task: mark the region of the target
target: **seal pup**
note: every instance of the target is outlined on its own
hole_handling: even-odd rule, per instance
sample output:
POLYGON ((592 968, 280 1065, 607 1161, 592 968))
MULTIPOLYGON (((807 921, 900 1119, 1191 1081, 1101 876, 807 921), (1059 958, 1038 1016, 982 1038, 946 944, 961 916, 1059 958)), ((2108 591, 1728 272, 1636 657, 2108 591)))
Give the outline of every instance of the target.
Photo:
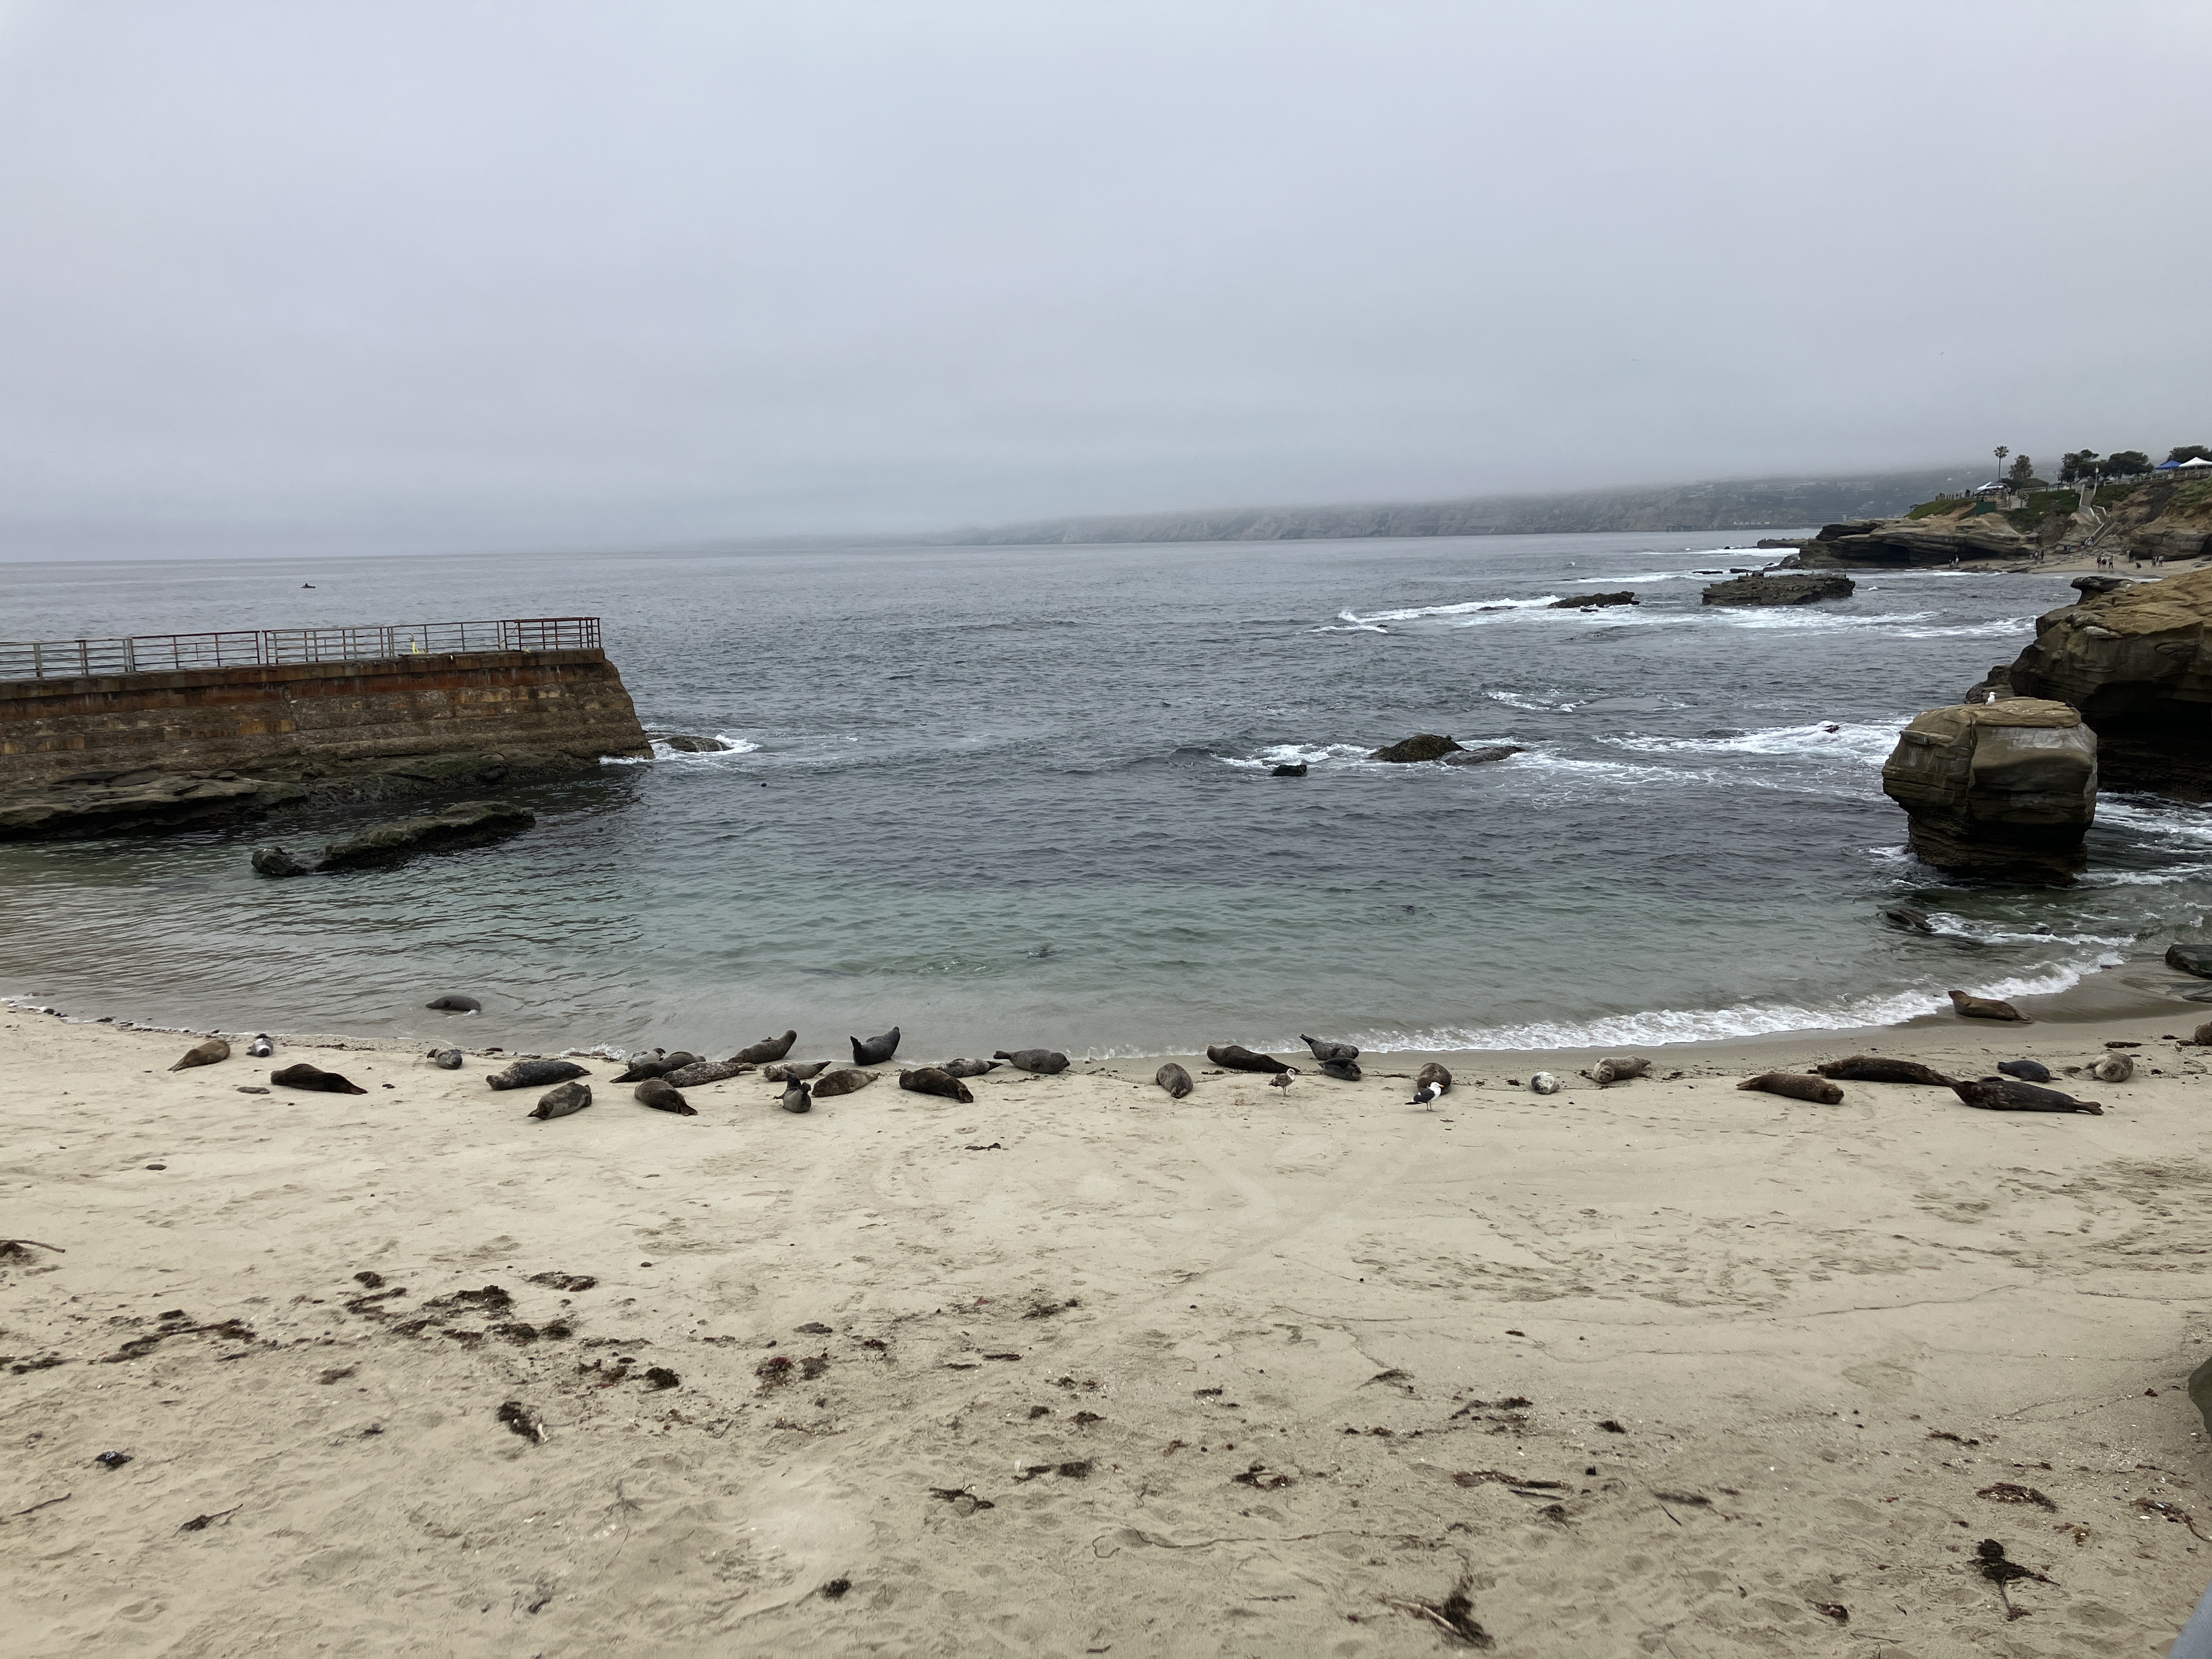
POLYGON ((477 998, 463 994, 449 994, 439 997, 424 1005, 427 1009, 467 1013, 477 1013, 482 1012, 482 1004, 477 998))
POLYGON ((1172 1099, 1183 1099, 1194 1091, 1194 1083, 1186 1068, 1177 1063, 1170 1061, 1163 1065, 1156 1073, 1154 1080, 1157 1085, 1167 1091, 1172 1099))
POLYGON ((810 1088, 805 1080, 791 1080, 780 1097, 779 1103, 782 1110, 797 1115, 811 1112, 812 1102, 810 1088))
POLYGON ((1355 1060, 1331 1059, 1321 1061, 1317 1067, 1319 1073, 1338 1080, 1355 1083, 1362 1080, 1363 1073, 1355 1060))
POLYGON ((750 1066, 758 1066, 785 1060, 796 1041, 796 1030, 788 1030, 780 1038, 765 1039, 743 1048, 730 1058, 732 1061, 750 1066))
POLYGON ((901 1039, 901 1030, 896 1026, 882 1036, 864 1041, 856 1037, 848 1037, 852 1048, 854 1066, 865 1066, 887 1063, 893 1058, 901 1039))
POLYGON ((1920 1062, 1883 1056, 1854 1055, 1843 1060, 1823 1063, 1813 1068, 1820 1076, 1837 1079, 1948 1087, 1954 1079, 1920 1062))
POLYGON ((590 1075, 586 1068, 568 1060, 528 1058, 515 1060, 498 1073, 487 1074, 486 1080, 491 1090, 501 1091, 554 1084, 590 1075))
POLYGON ((2108 1052, 2094 1061, 2088 1068, 2090 1075, 2097 1081, 2108 1084, 2127 1082, 2133 1077, 2136 1061, 2132 1055, 2122 1053, 2108 1052))
POLYGON ((228 1041, 220 1037, 212 1037, 191 1048, 169 1068, 172 1072, 218 1063, 229 1058, 232 1051, 228 1041))
POLYGON ((589 1085, 572 1080, 560 1085, 544 1094, 528 1115, 532 1120, 546 1121, 572 1114, 592 1105, 592 1097, 589 1085))
POLYGON ((956 1058, 944 1063, 940 1068, 954 1078, 969 1078, 984 1075, 998 1067, 1002 1062, 996 1059, 956 1058))
POLYGON ((1412 1098, 1407 1103, 1416 1105, 1432 1110, 1435 1101, 1441 1097, 1444 1092, 1443 1085, 1435 1081, 1419 1084, 1412 1098))
POLYGON ((1543 1096, 1549 1096, 1559 1091, 1561 1085, 1559 1080, 1555 1075, 1546 1071, 1540 1071, 1532 1074, 1528 1085, 1532 1092, 1543 1096))
POLYGON ((1425 1087, 1432 1084, 1437 1085, 1440 1091, 1448 1091, 1453 1085, 1452 1074, 1443 1065, 1433 1061, 1424 1065, 1415 1079, 1417 1087, 1425 1087))
POLYGON ((828 1069, 833 1062, 824 1061, 772 1063, 763 1067, 761 1076, 764 1081, 778 1082, 810 1081, 828 1069))
POLYGON ((1978 997, 1955 989, 1947 993, 1959 1015, 1966 1017, 2026 1023, 2033 1023, 2008 1002, 2000 999, 1978 997))
POLYGON ((1998 1062, 1996 1070, 2016 1079, 2033 1084, 2043 1085, 2051 1082, 2052 1074, 2049 1069, 2039 1062, 2026 1058, 1998 1062))
POLYGON ((816 1099, 829 1098, 854 1092, 875 1080, 878 1074, 854 1068, 840 1068, 823 1073, 813 1082, 812 1091, 816 1099))
POLYGON ((1989 1110, 2053 1112, 2079 1112, 2101 1115, 2102 1103, 2079 1100, 2063 1092, 2005 1078, 1993 1077, 1978 1079, 1961 1079, 1951 1085, 1953 1090, 1967 1106, 1989 1110))
POLYGON ((1347 1043, 1316 1039, 1301 1033, 1300 1040, 1308 1045, 1316 1060, 1322 1062, 1339 1061, 1348 1062, 1357 1060, 1361 1051, 1355 1046, 1347 1043))
POLYGON ((1065 1054, 1043 1048, 1026 1048, 1015 1051, 995 1051, 994 1058, 1009 1063, 1020 1069, 1039 1075, 1054 1075, 1066 1069, 1070 1060, 1065 1054))
POLYGON ((1216 1066, 1236 1070, 1282 1073, 1291 1069, 1287 1063, 1253 1051, 1240 1044, 1231 1043, 1224 1045, 1209 1045, 1206 1051, 1208 1060, 1216 1066))
POLYGON ((265 1058, 273 1054, 273 1043, 267 1034, 258 1034, 246 1047, 246 1053, 249 1057, 265 1058))
POLYGON ((303 1060, 270 1073, 270 1082, 279 1086, 328 1092, 363 1095, 369 1091, 337 1073, 325 1071, 303 1060))
POLYGON ((934 1066, 901 1071, 897 1085, 902 1090, 951 1098, 963 1103, 973 1103, 974 1097, 964 1083, 934 1066))
POLYGON ((1817 1103, 1834 1104, 1842 1103, 1844 1092, 1838 1084, 1824 1077, 1782 1072, 1770 1072, 1740 1082, 1736 1086, 1741 1090, 1757 1091, 1817 1103))
POLYGON ((457 1048, 429 1050, 427 1055, 438 1068, 452 1071, 460 1069, 465 1062, 465 1057, 462 1051, 457 1048))
POLYGON ((1618 1082, 1649 1075, 1651 1064, 1648 1058, 1638 1056, 1611 1056, 1601 1060, 1589 1075, 1601 1087, 1618 1082))
POLYGON ((1269 1077, 1267 1086, 1283 1090, 1287 1099, 1287 1092, 1296 1074, 1296 1068, 1286 1067, 1269 1077))
POLYGON ((690 1106, 680 1091, 659 1077, 643 1079, 633 1089, 633 1097, 639 1103, 653 1109, 684 1115, 697 1115, 696 1109, 690 1106))

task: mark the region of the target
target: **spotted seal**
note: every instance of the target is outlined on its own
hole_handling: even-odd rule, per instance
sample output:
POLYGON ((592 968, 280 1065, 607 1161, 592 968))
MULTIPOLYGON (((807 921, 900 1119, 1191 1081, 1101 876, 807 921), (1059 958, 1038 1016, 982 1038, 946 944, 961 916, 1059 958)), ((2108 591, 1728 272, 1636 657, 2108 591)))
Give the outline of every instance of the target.
POLYGON ((591 1105, 593 1099, 589 1085, 572 1080, 560 1085, 544 1094, 528 1115, 532 1120, 546 1121, 573 1114, 591 1105))
POLYGON ((554 1059, 524 1058, 516 1060, 499 1073, 487 1074, 486 1080, 491 1090, 501 1091, 550 1085, 590 1075, 584 1067, 571 1061, 554 1059))

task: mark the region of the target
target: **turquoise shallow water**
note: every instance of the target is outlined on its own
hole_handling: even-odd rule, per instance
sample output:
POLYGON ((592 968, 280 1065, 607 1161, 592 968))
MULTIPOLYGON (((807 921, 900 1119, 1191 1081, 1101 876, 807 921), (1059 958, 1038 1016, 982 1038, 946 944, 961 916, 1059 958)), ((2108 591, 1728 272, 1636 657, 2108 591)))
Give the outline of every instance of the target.
POLYGON ((1698 573, 1762 562, 1686 534, 1328 543, 213 562, 10 568, 15 636, 595 612, 649 727, 725 734, 743 751, 608 767, 586 784, 526 793, 542 823, 516 842, 366 874, 270 883, 246 868, 264 830, 82 846, 0 848, 0 990, 95 1013, 237 1028, 452 1035, 421 1003, 445 989, 484 998, 472 1040, 539 1045, 673 1042, 711 1050, 793 1025, 818 1053, 898 1023, 917 1054, 1048 1043, 1079 1054, 1185 1052, 1212 1040, 1280 1046, 1305 1030, 1381 1049, 1640 1042, 1899 1019, 1940 1006, 1945 988, 2049 991, 2203 919, 2212 895, 2212 823, 2201 810, 2106 798, 2085 884, 2065 893, 1953 886, 1910 861, 1877 774, 1898 726, 2015 653, 2034 615, 2073 597, 2057 578, 1932 573, 1869 576, 1849 602, 1776 612, 1703 608, 1698 573), (1381 766, 1364 750, 1421 730, 1528 745, 1528 754, 1480 769, 1381 766), (1946 918, 1942 937, 1905 936, 1878 920, 1878 903, 1905 894, 1946 918), (1629 586, 1635 610, 1553 611, 1549 599, 1629 586), (1304 780, 1267 775, 1289 757, 1309 762, 1304 780))

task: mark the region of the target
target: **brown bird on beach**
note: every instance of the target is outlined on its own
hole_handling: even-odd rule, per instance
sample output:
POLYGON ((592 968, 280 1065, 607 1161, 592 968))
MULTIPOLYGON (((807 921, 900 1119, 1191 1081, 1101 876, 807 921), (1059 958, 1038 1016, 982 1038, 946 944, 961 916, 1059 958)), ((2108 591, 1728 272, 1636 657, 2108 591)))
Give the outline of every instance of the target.
POLYGON ((1268 1081, 1268 1086, 1282 1090, 1286 1092, 1296 1073, 1295 1068, 1287 1068, 1271 1076, 1268 1081))

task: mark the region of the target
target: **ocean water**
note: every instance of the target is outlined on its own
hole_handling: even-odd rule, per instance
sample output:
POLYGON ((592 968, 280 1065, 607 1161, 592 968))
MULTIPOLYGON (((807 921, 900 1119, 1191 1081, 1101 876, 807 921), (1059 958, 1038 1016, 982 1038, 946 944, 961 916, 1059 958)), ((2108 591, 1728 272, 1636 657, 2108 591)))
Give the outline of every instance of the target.
POLYGON ((0 991, 94 1014, 236 1029, 425 1035, 538 1047, 678 1043, 712 1052, 795 1025, 811 1054, 898 1024, 916 1055, 1042 1045, 1098 1056, 1182 1051, 1228 1039, 1279 1048, 1312 1031, 1377 1050, 1633 1043, 1881 1023, 1940 1008, 1951 985, 2005 995, 2060 989, 2202 921, 2212 904, 2212 814, 2146 799, 2105 799, 2086 881, 2069 891, 1956 886, 1911 860, 1878 773, 1899 725, 2015 654, 2037 614, 2072 599, 2062 579, 1937 572, 1867 575, 1850 601, 1778 611, 1702 607, 1702 574, 1765 562, 1703 533, 979 550, 920 549, 10 567, 7 633, 15 638, 357 622, 597 613, 647 727, 726 736, 734 751, 607 766, 585 783, 521 792, 541 823, 521 839, 375 872, 277 882, 249 872, 252 845, 310 842, 338 820, 94 844, 0 847, 0 991), (1373 763, 1367 750, 1423 730, 1528 751, 1474 769, 1373 763), (1643 596, 1635 610, 1553 611, 1552 599, 1628 586, 1643 596), (1899 933, 1876 910, 1905 897, 1939 915, 1938 937, 1899 933), (447 990, 480 995, 488 1012, 460 1022, 420 1006, 447 990))

